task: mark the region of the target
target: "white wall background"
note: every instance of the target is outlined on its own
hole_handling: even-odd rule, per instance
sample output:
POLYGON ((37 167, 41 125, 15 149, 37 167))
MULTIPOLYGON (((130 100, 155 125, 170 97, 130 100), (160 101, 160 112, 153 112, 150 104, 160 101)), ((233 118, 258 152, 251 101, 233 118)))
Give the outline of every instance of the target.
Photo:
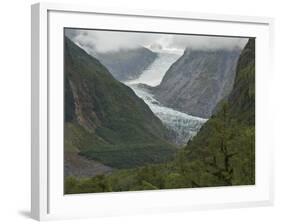
MULTIPOLYGON (((0 25, 0 126, 0 223, 19 223, 23 224, 36 222, 29 218, 30 198, 30 4, 37 2, 29 0, 7 0, 1 2, 0 25)), ((203 211, 198 211, 182 213, 160 214, 141 216, 135 216, 81 220, 63 221, 57 223, 108 223, 121 224, 132 223, 136 224, 145 223, 217 223, 225 223, 229 224, 236 223, 281 223, 281 197, 280 193, 281 185, 280 172, 281 168, 280 157, 281 159, 279 134, 281 138, 280 126, 281 122, 281 87, 280 51, 281 29, 281 8, 276 0, 234 0, 230 1, 222 0, 173 0, 169 1, 159 0, 104 0, 100 1, 82 0, 78 1, 72 0, 67 1, 57 0, 57 2, 67 2, 83 4, 88 4, 112 8, 116 7, 123 8, 176 10, 185 11, 230 14, 276 17, 275 38, 275 70, 274 91, 271 97, 273 103, 272 114, 276 121, 268 131, 272 133, 272 139, 275 143, 275 180, 276 198, 274 207, 268 207, 203 211)))

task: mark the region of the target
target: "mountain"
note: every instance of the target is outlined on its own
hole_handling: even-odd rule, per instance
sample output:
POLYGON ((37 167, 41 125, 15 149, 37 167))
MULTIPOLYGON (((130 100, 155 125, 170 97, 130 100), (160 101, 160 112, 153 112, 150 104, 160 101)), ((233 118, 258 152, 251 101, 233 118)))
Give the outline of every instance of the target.
POLYGON ((197 117, 208 118, 212 115, 214 109, 218 102, 227 96, 232 89, 235 76, 235 70, 239 56, 240 50, 236 49, 230 50, 198 50, 186 49, 182 57, 179 58, 170 68, 166 73, 160 85, 154 89, 155 97, 164 105, 197 117))
POLYGON ((229 97, 230 109, 232 116, 237 118, 239 121, 249 125, 255 125, 255 39, 251 38, 245 47, 239 59, 237 69, 235 81, 233 89, 229 97))
POLYGON ((130 80, 137 79, 142 72, 157 58, 157 54, 148 49, 144 47, 140 47, 135 49, 122 49, 118 51, 114 51, 102 53, 96 53, 97 58, 111 73, 114 77, 116 79, 120 81, 126 81, 130 80))
POLYGON ((217 178, 223 183, 227 185, 246 185, 255 183, 255 39, 251 38, 246 45, 241 54, 238 61, 235 79, 232 91, 227 99, 220 102, 218 111, 205 123, 196 137, 187 145, 188 157, 190 161, 198 159, 202 161, 205 170, 217 178))
POLYGON ((130 169, 119 171, 114 171, 111 175, 107 175, 81 180, 74 178, 67 178, 65 184, 65 191, 67 194, 78 193, 141 190, 189 188, 242 185, 251 185, 255 184, 255 39, 251 38, 242 51, 238 61, 233 88, 228 98, 221 100, 217 106, 217 110, 203 126, 196 136, 190 141, 183 150, 177 152, 174 160, 167 163, 153 165, 149 165, 136 169, 130 169))
MULTIPOLYGON (((65 153, 67 164, 65 164, 66 173, 80 173, 70 170, 74 167, 80 167, 80 164, 71 164, 82 160, 80 156, 100 162, 104 165, 116 168, 128 168, 153 162, 154 163, 165 161, 173 155, 176 149, 165 140, 166 134, 166 130, 160 120, 155 116, 147 105, 139 98, 135 94, 130 88, 113 78, 110 72, 96 59, 88 54, 67 38, 65 38, 65 70, 64 79, 65 87, 64 91, 65 103, 64 107, 65 113, 65 153)), ((95 167, 95 165, 89 165, 88 167, 95 167)), ((105 170, 110 170, 106 166, 105 170)))

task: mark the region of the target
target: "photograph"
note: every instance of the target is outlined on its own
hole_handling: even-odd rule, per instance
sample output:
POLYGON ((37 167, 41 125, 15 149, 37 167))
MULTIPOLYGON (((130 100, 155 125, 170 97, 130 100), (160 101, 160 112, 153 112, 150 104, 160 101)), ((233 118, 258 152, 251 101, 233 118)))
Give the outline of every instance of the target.
POLYGON ((92 29, 65 27, 63 36, 64 46, 64 106, 64 194, 71 194, 157 190, 211 187, 225 187, 249 185, 255 185, 255 37, 237 36, 216 36, 190 33, 163 33, 157 32, 92 29))

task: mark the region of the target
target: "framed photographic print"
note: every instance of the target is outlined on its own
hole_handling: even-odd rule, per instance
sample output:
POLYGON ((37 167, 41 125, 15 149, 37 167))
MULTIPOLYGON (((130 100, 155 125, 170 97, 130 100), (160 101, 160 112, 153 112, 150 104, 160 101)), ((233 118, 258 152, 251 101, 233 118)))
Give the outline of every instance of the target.
POLYGON ((41 3, 32 5, 32 217, 39 220, 66 218, 88 217, 212 208, 270 205, 273 200, 272 180, 273 176, 270 134, 266 131, 271 121, 267 92, 270 88, 272 73, 271 56, 273 20, 269 18, 248 17, 179 12, 98 9, 90 7, 41 3))

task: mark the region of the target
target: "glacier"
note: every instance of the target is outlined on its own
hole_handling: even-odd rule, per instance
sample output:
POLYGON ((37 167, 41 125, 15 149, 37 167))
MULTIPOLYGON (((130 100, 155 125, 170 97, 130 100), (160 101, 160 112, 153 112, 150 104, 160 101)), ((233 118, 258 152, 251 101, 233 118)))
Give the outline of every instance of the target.
POLYGON ((131 84, 140 84, 138 83, 146 84, 153 87, 159 85, 166 72, 169 68, 181 55, 180 53, 176 53, 168 51, 163 51, 159 52, 160 51, 157 52, 158 56, 157 57, 151 65, 146 69, 143 72, 137 79, 126 82, 126 84, 130 85, 131 84))
POLYGON ((145 103, 149 106, 152 111, 163 123, 169 132, 169 138, 174 143, 178 145, 183 145, 187 143, 191 138, 195 136, 202 126, 208 119, 193 116, 162 105, 159 101, 156 100, 151 91, 147 88, 139 84, 145 84, 151 86, 155 86, 159 85, 169 67, 181 56, 179 53, 173 53, 164 51, 166 52, 158 52, 158 56, 148 69, 143 72, 138 79, 133 80, 124 83, 128 86, 134 91, 137 96, 144 100, 145 103))

